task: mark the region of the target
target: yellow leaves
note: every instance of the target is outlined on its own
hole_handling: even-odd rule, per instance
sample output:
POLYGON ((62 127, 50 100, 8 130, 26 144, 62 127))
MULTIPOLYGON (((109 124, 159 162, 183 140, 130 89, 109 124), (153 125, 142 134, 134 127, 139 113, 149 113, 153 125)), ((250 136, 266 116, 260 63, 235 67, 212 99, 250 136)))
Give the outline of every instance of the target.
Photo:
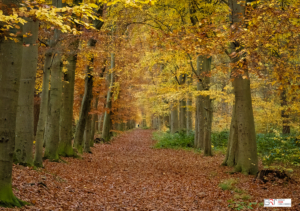
POLYGON ((65 67, 63 67, 62 70, 63 73, 65 73, 69 70, 65 67))

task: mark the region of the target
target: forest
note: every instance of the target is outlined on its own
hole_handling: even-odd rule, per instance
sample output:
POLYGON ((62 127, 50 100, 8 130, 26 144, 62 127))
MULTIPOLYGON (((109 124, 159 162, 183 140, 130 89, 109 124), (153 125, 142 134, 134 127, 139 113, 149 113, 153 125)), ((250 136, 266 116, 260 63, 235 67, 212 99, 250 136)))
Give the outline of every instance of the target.
POLYGON ((0 210, 251 210, 266 210, 270 199, 291 199, 288 210, 300 210, 300 59, 300 1, 295 0, 76 0, 1 0, 0 8, 0 210))

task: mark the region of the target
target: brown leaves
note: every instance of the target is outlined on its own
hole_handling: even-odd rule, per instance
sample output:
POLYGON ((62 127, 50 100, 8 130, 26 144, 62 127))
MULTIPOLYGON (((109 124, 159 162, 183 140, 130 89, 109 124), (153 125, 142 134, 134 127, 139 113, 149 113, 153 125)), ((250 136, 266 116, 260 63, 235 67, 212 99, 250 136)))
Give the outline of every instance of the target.
MULTIPOLYGON (((237 174, 231 175, 226 173, 231 168, 219 166, 224 158, 223 154, 212 157, 206 157, 190 151, 165 149, 159 150, 150 148, 153 143, 151 130, 135 130, 131 132, 124 133, 114 140, 111 145, 101 144, 92 149, 93 154, 84 154, 83 159, 64 158, 68 163, 58 163, 44 162, 45 168, 38 171, 20 166, 14 166, 13 175, 14 192, 17 197, 33 204, 16 210, 141 210, 228 210, 228 200, 233 198, 234 194, 230 190, 224 191, 217 186, 221 181, 233 177, 238 181, 236 186, 251 195, 251 202, 263 202, 263 198, 292 198, 294 209, 299 202, 300 188, 296 185, 287 184, 286 186, 272 184, 268 185, 266 189, 262 189, 263 186, 253 182, 253 177, 237 174)), ((254 210, 262 209, 257 206, 254 210)), ((1 207, 0 210, 9 210, 1 207)))

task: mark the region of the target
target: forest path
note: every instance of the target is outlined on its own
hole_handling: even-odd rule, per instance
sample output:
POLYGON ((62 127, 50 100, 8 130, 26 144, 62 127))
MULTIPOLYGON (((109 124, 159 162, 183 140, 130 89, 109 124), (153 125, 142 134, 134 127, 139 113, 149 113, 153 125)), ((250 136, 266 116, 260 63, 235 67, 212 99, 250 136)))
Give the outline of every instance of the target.
POLYGON ((93 154, 84 154, 82 159, 64 158, 68 163, 53 163, 48 161, 44 162, 45 168, 37 171, 20 166, 14 166, 13 175, 13 183, 15 195, 23 200, 31 202, 32 205, 18 210, 92 210, 96 211, 105 210, 163 210, 228 210, 228 200, 233 198, 234 191, 222 191, 218 186, 221 180, 234 177, 239 180, 239 187, 251 195, 251 201, 263 202, 263 199, 274 196, 284 198, 289 198, 292 187, 274 187, 264 190, 252 182, 253 178, 239 174, 231 175, 225 172, 231 169, 219 166, 225 156, 204 157, 200 154, 191 151, 166 149, 153 149, 152 130, 135 129, 124 133, 114 139, 111 144, 97 144, 92 150, 93 154))

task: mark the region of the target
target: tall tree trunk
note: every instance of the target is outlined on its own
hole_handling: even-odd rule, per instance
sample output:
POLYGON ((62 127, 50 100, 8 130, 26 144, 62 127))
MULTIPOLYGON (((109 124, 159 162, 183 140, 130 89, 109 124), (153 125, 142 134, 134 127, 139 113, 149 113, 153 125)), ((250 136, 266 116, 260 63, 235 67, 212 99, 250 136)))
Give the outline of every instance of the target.
MULTIPOLYGON (((97 118, 97 114, 93 114, 92 117, 91 133, 90 146, 93 147, 94 145, 95 128, 97 118)), ((98 97, 96 97, 94 104, 94 109, 97 110, 98 104, 98 97)))
POLYGON ((99 115, 97 116, 99 116, 98 121, 98 133, 101 133, 102 129, 102 124, 103 114, 99 115))
MULTIPOLYGON (((52 161, 58 161, 59 159, 58 151, 59 139, 60 138, 59 133, 60 125, 59 127, 60 117, 61 104, 62 84, 62 53, 56 50, 53 60, 53 63, 51 67, 51 75, 49 95, 48 104, 48 113, 47 118, 46 129, 44 137, 45 144, 46 144, 44 157, 52 161)), ((61 31, 55 29, 53 38, 51 42, 55 43, 59 43, 59 38, 61 35, 61 31)), ((62 7, 62 0, 52 1, 53 6, 60 8, 62 7)), ((50 44, 50 46, 57 45, 55 44, 50 44)))
MULTIPOLYGON (((0 206, 12 207, 17 206, 21 207, 22 202, 15 197, 12 191, 12 175, 13 157, 15 145, 15 139, 16 117, 18 101, 18 96, 22 64, 22 34, 21 32, 17 38, 21 41, 17 42, 9 39, 5 40, 3 39, 0 43, 0 110, 1 108, 0 117, 0 206)), ((3 0, 1 10, 3 6, 10 6, 10 4, 16 3, 15 1, 3 0)), ((21 30, 14 28, 8 32, 18 35, 17 32, 21 30)))
POLYGON ((145 115, 143 116, 142 127, 147 127, 146 116, 145 115))
MULTIPOLYGON (((187 121, 186 114, 186 99, 184 99, 180 100, 180 102, 179 107, 180 105, 179 112, 179 130, 186 130, 187 123, 185 122, 187 121)), ((186 75, 184 74, 185 75, 180 75, 180 80, 179 78, 180 84, 182 87, 186 82, 186 75)))
MULTIPOLYGON (((186 107, 186 131, 188 135, 192 129, 192 109, 191 111, 192 104, 192 95, 190 94, 188 94, 186 105, 187 109, 186 107)), ((191 78, 187 81, 189 86, 192 84, 192 78, 191 78)))
POLYGON ((162 116, 157 116, 157 124, 158 130, 162 130, 161 117, 162 116))
MULTIPOLYGON (((112 135, 111 131, 112 123, 111 117, 112 111, 111 113, 112 103, 112 98, 111 100, 113 81, 114 75, 112 71, 108 76, 109 86, 110 86, 108 92, 107 96, 106 109, 110 111, 107 112, 106 110, 105 112, 103 124, 102 138, 107 142, 111 140, 110 139, 112 135)), ((112 70, 115 66, 115 56, 113 52, 111 55, 111 68, 112 70)))
MULTIPOLYGON (((212 110, 212 105, 211 101, 210 96, 200 96, 200 104, 199 115, 200 127, 204 127, 199 129, 200 132, 199 136, 200 138, 200 142, 203 147, 204 151, 204 155, 209 156, 213 155, 212 154, 211 149, 211 128, 213 111, 212 110)), ((209 91, 210 83, 210 77, 206 76, 211 72, 211 57, 207 59, 207 56, 199 56, 200 61, 200 65, 199 74, 202 79, 202 81, 200 85, 201 87, 200 89, 205 91, 209 91)))
POLYGON ((91 69, 88 65, 87 70, 87 72, 85 80, 85 90, 84 95, 82 101, 79 119, 77 124, 74 141, 74 146, 78 151, 78 152, 82 154, 83 152, 83 141, 84 133, 86 125, 87 118, 88 116, 88 112, 90 111, 92 96, 93 80, 93 76, 89 73, 91 73, 91 69))
MULTIPOLYGON (((87 69, 87 75, 85 79, 85 91, 81 106, 80 114, 78 122, 76 129, 74 141, 74 147, 79 151, 77 152, 82 153, 83 149, 83 138, 86 122, 87 117, 91 107, 92 94, 93 84, 93 76, 91 75, 92 69, 92 67, 88 66, 87 69)), ((103 26, 103 22, 98 20, 94 20, 93 23, 94 27, 98 30, 103 26)), ((97 40, 94 40, 92 37, 89 41, 89 46, 93 48, 96 46, 97 40)), ((101 17, 103 13, 103 6, 101 6, 97 12, 101 17)), ((90 62, 92 64, 94 60, 94 58, 92 58, 90 62)))
POLYGON ((74 90, 75 78, 76 60, 76 56, 71 54, 67 60, 68 63, 66 67, 67 71, 63 73, 63 77, 62 98, 62 104, 60 116, 60 139, 58 153, 62 156, 70 157, 74 156, 74 153, 72 145, 73 135, 72 120, 73 122, 73 112, 74 90))
MULTIPOLYGON (((258 170, 258 164, 256 140, 251 94, 250 81, 248 71, 247 62, 245 58, 241 58, 236 51, 240 44, 234 41, 231 45, 231 56, 235 51, 236 56, 231 58, 231 63, 235 64, 240 63, 234 67, 230 76, 234 79, 233 83, 235 98, 233 113, 228 144, 227 154, 223 165, 234 166, 236 171, 239 171, 245 174, 256 174, 258 170)), ((236 24, 236 28, 240 24, 245 13, 245 2, 241 3, 236 0, 229 0, 229 6, 232 12, 231 18, 232 24, 236 24)))
POLYGON ((33 35, 23 38, 23 43, 30 46, 26 47, 23 47, 23 55, 21 77, 19 91, 18 104, 16 122, 15 154, 14 161, 23 165, 33 166, 33 162, 32 153, 34 137, 34 102, 35 80, 37 67, 38 53, 38 47, 36 43, 38 35, 38 31, 39 25, 38 21, 33 21, 32 19, 26 18, 27 22, 23 27, 23 33, 30 33, 33 35))
MULTIPOLYGON (((204 144, 205 118, 204 99, 204 97, 200 95, 201 96, 197 96, 196 101, 197 107, 196 105, 197 111, 196 110, 197 116, 197 139, 196 143, 197 143, 196 147, 199 148, 203 149, 204 144)), ((199 91, 203 91, 204 89, 203 84, 203 80, 204 80, 201 74, 202 73, 207 69, 205 68, 210 68, 209 63, 208 65, 206 57, 200 56, 198 56, 197 59, 197 73, 199 77, 200 77, 202 81, 200 82, 199 80, 197 83, 197 90, 199 91)))
POLYGON ((45 56, 43 79, 42 93, 41 98, 40 111, 37 129, 36 138, 35 152, 34 165, 37 167, 43 167, 43 159, 42 161, 43 156, 43 152, 44 136, 46 127, 46 123, 48 110, 48 106, 49 88, 50 70, 52 62, 52 51, 48 51, 45 55, 45 56))
POLYGON ((91 133, 91 127, 92 115, 90 114, 88 114, 88 119, 87 117, 86 123, 84 135, 85 136, 84 139, 85 143, 84 141, 84 152, 89 153, 91 153, 90 147, 91 133))
POLYGON ((170 116, 168 115, 169 116, 165 116, 163 117, 164 125, 168 128, 170 128, 170 116))
POLYGON ((212 125, 213 111, 212 104, 211 100, 209 96, 205 96, 203 100, 205 112, 205 118, 204 116, 205 121, 204 126, 204 134, 203 145, 204 155, 207 156, 212 156, 211 145, 211 135, 212 125))
POLYGON ((177 104, 175 107, 173 102, 170 107, 171 111, 171 124, 170 122, 171 129, 171 133, 173 134, 179 130, 179 123, 178 119, 179 121, 178 114, 178 108, 177 104))
POLYGON ((196 148, 200 148, 199 137, 198 139, 199 131, 199 121, 198 123, 199 119, 198 111, 199 103, 199 96, 197 96, 195 100, 196 107, 195 114, 195 128, 194 143, 194 147, 196 148))
POLYGON ((48 111, 47 124, 45 136, 45 140, 46 144, 44 157, 52 161, 58 161, 59 159, 58 151, 59 141, 60 136, 59 133, 60 128, 59 124, 60 120, 61 100, 62 88, 62 67, 61 54, 59 53, 55 55, 51 69, 51 84, 50 89, 48 111))
POLYGON ((281 105, 283 108, 283 110, 281 112, 281 116, 283 120, 282 119, 283 126, 282 130, 282 134, 290 134, 289 116, 289 115, 286 110, 288 110, 284 107, 288 105, 286 95, 286 90, 284 89, 281 93, 281 105))

